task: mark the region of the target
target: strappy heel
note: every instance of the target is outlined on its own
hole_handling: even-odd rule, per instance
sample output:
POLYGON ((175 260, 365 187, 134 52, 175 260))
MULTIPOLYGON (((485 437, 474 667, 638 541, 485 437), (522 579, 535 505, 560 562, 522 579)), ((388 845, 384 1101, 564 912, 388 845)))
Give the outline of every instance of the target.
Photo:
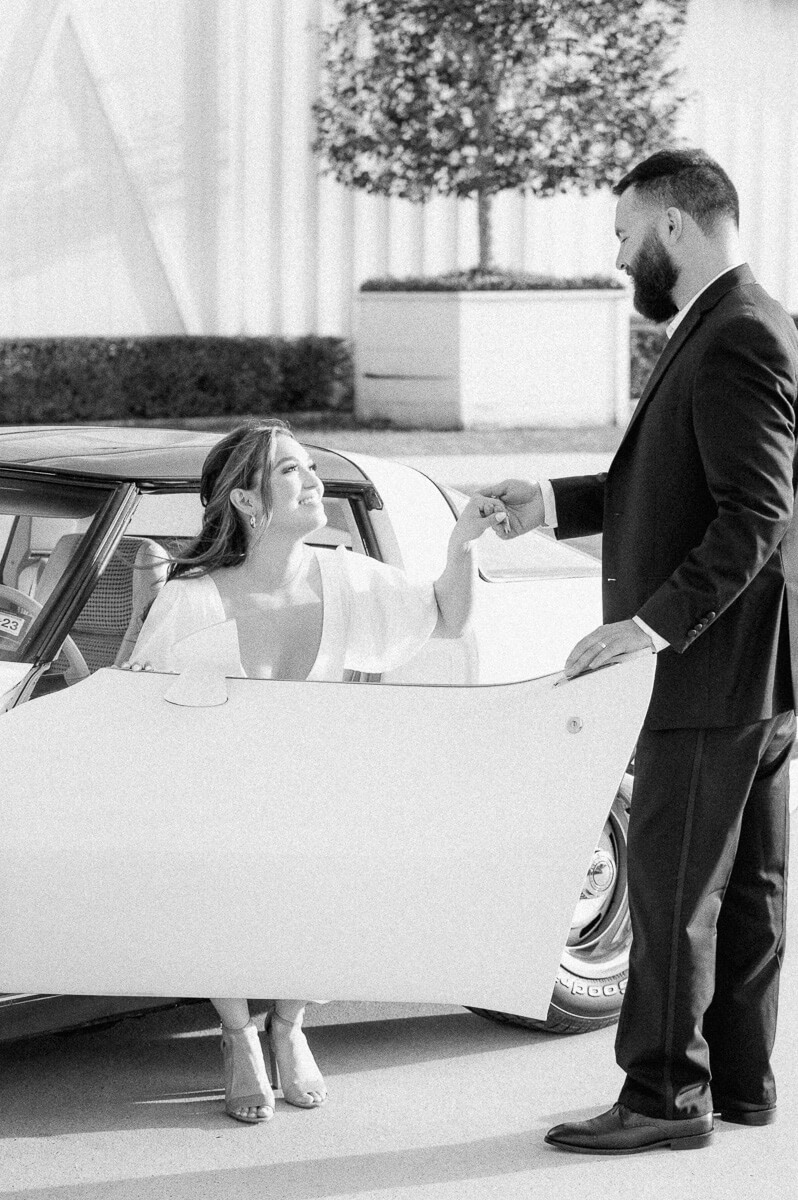
POLYGON ((266 1024, 269 1043, 271 1073, 273 1086, 282 1090, 283 1097, 287 1103, 303 1108, 317 1108, 327 1101, 326 1085, 320 1074, 300 1024, 291 1022, 272 1011, 266 1024), (282 1051, 274 1036, 275 1021, 293 1031, 293 1037, 298 1044, 291 1045, 285 1041, 281 1043, 282 1051), (321 1099, 316 1099, 308 1093, 322 1093, 321 1099))
POLYGON ((250 1020, 244 1028, 233 1030, 222 1026, 222 1037, 221 1044, 224 1068, 225 1090, 225 1113, 233 1119, 244 1123, 255 1124, 265 1123, 274 1117, 275 1098, 267 1076, 256 1025, 250 1020), (262 1115, 248 1115, 240 1110, 263 1108, 267 1111, 262 1115))

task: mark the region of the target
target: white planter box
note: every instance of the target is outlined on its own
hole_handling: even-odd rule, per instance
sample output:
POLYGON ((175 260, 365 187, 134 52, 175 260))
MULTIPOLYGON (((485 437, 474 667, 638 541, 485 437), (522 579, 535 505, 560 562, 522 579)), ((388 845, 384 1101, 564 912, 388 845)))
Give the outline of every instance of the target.
POLYGON ((383 419, 399 425, 444 428, 596 425, 626 422, 629 413, 630 295, 625 289, 493 292, 359 292, 355 341, 356 375, 355 414, 362 420, 383 419))

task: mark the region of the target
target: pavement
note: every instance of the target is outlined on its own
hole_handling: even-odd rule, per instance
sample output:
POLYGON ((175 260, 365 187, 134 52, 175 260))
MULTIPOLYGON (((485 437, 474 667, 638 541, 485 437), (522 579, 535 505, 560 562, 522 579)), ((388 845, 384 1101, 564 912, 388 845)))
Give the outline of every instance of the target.
MULTIPOLYGON (((719 1123, 713 1144, 697 1152, 674 1154, 667 1149, 619 1158, 567 1154, 544 1145, 543 1134, 554 1123, 593 1116, 614 1101, 622 1078, 613 1060, 613 1028, 576 1036, 549 1035, 495 1023, 462 1009, 333 1004, 312 1010, 310 1040, 331 1091, 327 1106, 307 1113, 278 1102, 275 1120, 260 1128, 237 1124, 223 1115, 218 1035, 208 1003, 126 1020, 110 1028, 0 1046, 0 1195, 42 1200, 457 1200, 578 1200, 609 1195, 615 1200, 732 1200, 767 1200, 792 1194, 798 1163, 798 956, 788 957, 784 972, 774 1066, 780 1083, 779 1122, 756 1130, 719 1123)), ((792 927, 798 916, 796 895, 790 900, 792 927)))

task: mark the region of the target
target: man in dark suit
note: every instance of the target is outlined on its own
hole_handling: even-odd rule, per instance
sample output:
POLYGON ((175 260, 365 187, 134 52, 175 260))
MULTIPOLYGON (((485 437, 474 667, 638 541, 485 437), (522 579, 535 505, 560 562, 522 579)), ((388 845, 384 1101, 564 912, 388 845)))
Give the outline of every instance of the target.
POLYGON ((798 533, 793 525, 798 339, 793 322, 757 283, 738 251, 738 196, 726 173, 701 150, 660 151, 635 167, 617 184, 618 265, 635 283, 635 306, 652 320, 669 320, 668 339, 607 474, 530 483, 511 480, 483 490, 505 501, 510 538, 547 522, 565 539, 603 531, 604 624, 581 640, 565 663, 568 677, 648 647, 658 654, 653 695, 637 748, 629 837, 629 896, 633 933, 629 978, 617 1031, 616 1059, 627 1075, 617 1105, 592 1120, 555 1126, 545 1140, 578 1152, 627 1153, 662 1145, 699 1147, 711 1139, 714 1111, 723 1119, 756 1126, 775 1119, 776 1091, 770 1065, 784 937, 789 771, 798 689, 798 533))

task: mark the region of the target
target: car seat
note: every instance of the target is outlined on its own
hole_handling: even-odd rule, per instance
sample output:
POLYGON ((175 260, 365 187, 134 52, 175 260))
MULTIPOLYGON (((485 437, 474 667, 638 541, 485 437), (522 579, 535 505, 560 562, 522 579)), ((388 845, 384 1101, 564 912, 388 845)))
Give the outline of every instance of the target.
MULTIPOLYGON (((148 610, 166 580, 170 557, 162 545, 150 538, 125 536, 120 541, 104 571, 70 631, 71 636, 82 654, 90 671, 122 663, 129 658, 148 610)), ((36 590, 35 599, 43 605, 51 594, 83 538, 83 534, 65 534, 58 540, 47 562, 36 590)))

